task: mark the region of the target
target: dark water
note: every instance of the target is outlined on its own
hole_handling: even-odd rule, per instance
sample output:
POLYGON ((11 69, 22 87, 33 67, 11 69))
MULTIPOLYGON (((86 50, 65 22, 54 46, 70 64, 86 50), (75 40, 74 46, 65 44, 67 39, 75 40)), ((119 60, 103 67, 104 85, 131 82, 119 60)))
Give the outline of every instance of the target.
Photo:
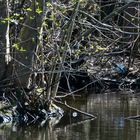
POLYGON ((80 113, 73 112, 73 111, 63 118, 61 120, 58 124, 54 126, 53 127, 51 122, 46 126, 40 127, 42 126, 38 126, 32 125, 27 127, 23 126, 22 127, 13 125, 5 126, 1 126, 0 129, 0 140, 140 140, 140 121, 136 120, 127 120, 125 119, 126 117, 140 114, 140 97, 137 93, 137 95, 131 94, 111 93, 107 93, 105 94, 90 94, 87 98, 83 98, 79 101, 71 102, 72 105, 82 110, 93 114, 97 116, 97 118, 92 120, 88 119, 86 120, 85 116, 78 114, 80 113))

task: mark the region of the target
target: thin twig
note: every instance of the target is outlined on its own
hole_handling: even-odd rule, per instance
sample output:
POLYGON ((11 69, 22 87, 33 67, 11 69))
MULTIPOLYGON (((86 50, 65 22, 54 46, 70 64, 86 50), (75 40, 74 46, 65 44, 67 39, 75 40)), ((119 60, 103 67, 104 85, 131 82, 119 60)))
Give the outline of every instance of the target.
POLYGON ((57 96, 54 98, 64 98, 78 92, 83 90, 89 86, 99 81, 99 79, 97 80, 93 80, 95 81, 91 82, 88 84, 79 89, 69 93, 62 96, 57 96))

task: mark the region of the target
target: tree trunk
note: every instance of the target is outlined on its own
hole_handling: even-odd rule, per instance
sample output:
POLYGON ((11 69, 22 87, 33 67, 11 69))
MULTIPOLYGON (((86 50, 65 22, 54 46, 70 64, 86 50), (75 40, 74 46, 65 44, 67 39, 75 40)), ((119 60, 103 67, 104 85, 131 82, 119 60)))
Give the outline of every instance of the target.
POLYGON ((3 0, 1 1, 0 2, 1 7, 0 10, 0 19, 1 17, 0 24, 0 80, 4 77, 5 67, 6 66, 5 59, 6 45, 6 34, 7 26, 7 22, 4 21, 4 20, 7 16, 6 2, 7 1, 3 0))
POLYGON ((23 87, 27 87, 29 77, 32 71, 33 59, 33 57, 35 53, 38 42, 39 31, 42 24, 42 14, 43 13, 39 14, 36 12, 36 8, 39 8, 37 9, 42 10, 43 6, 42 4, 42 0, 36 0, 36 4, 35 2, 32 2, 31 6, 30 10, 31 9, 28 13, 28 16, 24 24, 22 29, 21 30, 20 37, 19 35, 20 43, 18 40, 17 44, 18 48, 16 50, 16 55, 14 59, 15 62, 14 73, 15 84, 17 84, 23 87), (37 4, 39 5, 36 5, 37 4))

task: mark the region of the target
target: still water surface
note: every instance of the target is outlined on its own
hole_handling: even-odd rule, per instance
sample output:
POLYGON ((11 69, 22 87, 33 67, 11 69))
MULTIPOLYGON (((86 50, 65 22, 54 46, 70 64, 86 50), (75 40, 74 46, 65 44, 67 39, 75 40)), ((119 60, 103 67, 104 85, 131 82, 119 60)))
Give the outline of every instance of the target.
POLYGON ((12 125, 8 126, 1 126, 0 131, 0 140, 140 140, 140 121, 133 120, 129 120, 125 119, 127 117, 140 114, 140 97, 138 93, 137 95, 131 94, 110 93, 106 93, 104 94, 90 94, 86 99, 85 97, 78 101, 76 100, 75 102, 71 102, 72 106, 75 106, 80 109, 84 111, 88 112, 97 116, 97 118, 92 120, 88 119, 86 121, 85 116, 84 116, 78 113, 71 111, 66 117, 62 118, 58 124, 52 127, 51 123, 44 127, 31 125, 32 126, 16 126, 12 125))

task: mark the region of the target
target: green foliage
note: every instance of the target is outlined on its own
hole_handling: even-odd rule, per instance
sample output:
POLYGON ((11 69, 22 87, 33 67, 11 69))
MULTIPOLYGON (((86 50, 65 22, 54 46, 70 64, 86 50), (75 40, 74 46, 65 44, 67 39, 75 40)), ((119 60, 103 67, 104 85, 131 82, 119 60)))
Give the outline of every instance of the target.
POLYGON ((11 17, 7 17, 3 20, 7 21, 11 21, 11 17))
POLYGON ((37 14, 41 14, 43 11, 39 8, 37 8, 36 11, 37 14))
POLYGON ((31 13, 32 9, 30 7, 25 9, 26 11, 30 11, 31 13))
POLYGON ((0 24, 5 24, 7 22, 4 20, 0 20, 0 24))
POLYGON ((21 52, 25 52, 26 50, 17 43, 16 43, 12 45, 12 47, 21 52))
POLYGON ((47 7, 52 9, 53 7, 51 3, 52 2, 46 2, 46 5, 47 7))

